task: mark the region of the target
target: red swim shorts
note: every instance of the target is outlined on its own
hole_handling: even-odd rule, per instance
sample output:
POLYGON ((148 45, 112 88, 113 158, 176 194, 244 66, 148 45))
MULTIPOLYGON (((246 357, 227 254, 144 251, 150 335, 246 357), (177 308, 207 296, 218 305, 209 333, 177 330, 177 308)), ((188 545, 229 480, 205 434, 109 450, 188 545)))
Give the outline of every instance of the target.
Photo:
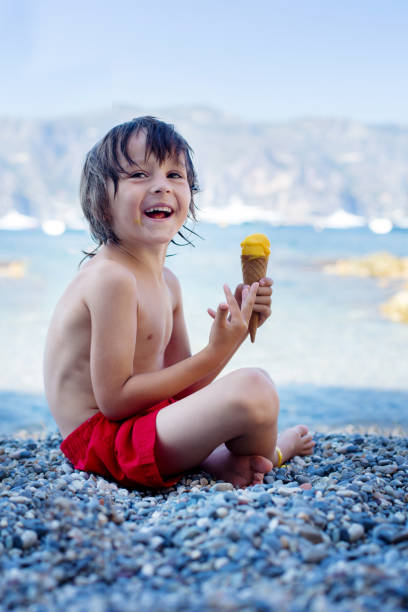
POLYGON ((119 421, 108 420, 102 413, 98 412, 83 423, 64 439, 60 446, 62 451, 73 465, 77 469, 113 478, 123 486, 128 487, 142 486, 151 488, 156 487, 169 487, 178 482, 183 474, 170 477, 164 479, 159 472, 155 456, 156 428, 156 416, 159 411, 175 401, 172 398, 161 402, 133 417, 119 421))

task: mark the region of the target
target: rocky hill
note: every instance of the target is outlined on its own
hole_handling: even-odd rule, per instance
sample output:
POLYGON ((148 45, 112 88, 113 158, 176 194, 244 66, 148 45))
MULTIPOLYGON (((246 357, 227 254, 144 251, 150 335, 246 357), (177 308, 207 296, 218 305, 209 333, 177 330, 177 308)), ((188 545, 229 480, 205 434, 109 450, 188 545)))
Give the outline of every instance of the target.
POLYGON ((148 113, 173 122, 193 147, 202 190, 198 202, 206 219, 206 211, 222 210, 227 214, 240 214, 248 207, 269 219, 285 223, 308 223, 331 214, 340 209, 365 218, 388 217, 395 223, 408 219, 408 128, 394 125, 374 126, 345 120, 303 119, 286 123, 252 123, 205 107, 147 109, 135 107, 116 106, 105 111, 47 121, 0 118, 0 218, 12 210, 40 219, 63 219, 68 225, 76 226, 81 217, 78 204, 78 187, 81 168, 86 151, 114 125, 135 116, 148 113))

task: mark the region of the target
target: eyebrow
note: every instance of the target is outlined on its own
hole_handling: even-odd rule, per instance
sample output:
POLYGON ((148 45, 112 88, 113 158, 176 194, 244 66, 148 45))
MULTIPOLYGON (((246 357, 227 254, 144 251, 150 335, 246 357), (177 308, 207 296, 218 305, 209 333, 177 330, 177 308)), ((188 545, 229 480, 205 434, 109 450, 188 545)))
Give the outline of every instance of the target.
MULTIPOLYGON (((135 166, 140 167, 145 164, 148 163, 149 157, 146 161, 146 159, 136 160, 132 160, 132 163, 128 163, 126 159, 126 163, 122 165, 125 167, 131 167, 135 166)), ((176 158, 169 158, 167 159, 171 159, 170 164, 181 168, 186 169, 186 166, 185 161, 181 160, 176 160, 176 158)))

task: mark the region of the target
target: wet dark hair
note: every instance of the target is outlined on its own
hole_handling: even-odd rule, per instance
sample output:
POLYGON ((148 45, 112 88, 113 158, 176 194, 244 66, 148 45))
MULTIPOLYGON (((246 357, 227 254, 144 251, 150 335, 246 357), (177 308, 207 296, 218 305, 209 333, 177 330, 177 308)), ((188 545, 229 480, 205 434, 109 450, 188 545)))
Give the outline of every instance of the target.
MULTIPOLYGON (((168 156, 184 154, 188 181, 191 193, 191 198, 187 217, 196 222, 196 206, 194 202, 194 196, 199 190, 196 172, 191 157, 193 153, 192 149, 183 137, 175 131, 174 125, 162 121, 152 116, 142 116, 116 126, 109 131, 87 154, 82 172, 80 184, 80 201, 85 217, 89 223, 91 236, 98 246, 91 252, 84 252, 85 258, 94 256, 100 247, 109 240, 119 245, 120 241, 112 229, 112 219, 108 185, 110 179, 114 185, 114 191, 116 195, 120 173, 130 174, 121 165, 119 159, 119 151, 130 165, 134 163, 128 152, 128 143, 131 136, 138 133, 142 130, 146 130, 146 159, 152 154, 156 157, 161 165, 168 156)), ((179 229, 179 234, 186 244, 192 244, 179 229)), ((183 225, 183 228, 194 234, 192 230, 183 225)), ((173 244, 179 244, 172 240, 173 244)))

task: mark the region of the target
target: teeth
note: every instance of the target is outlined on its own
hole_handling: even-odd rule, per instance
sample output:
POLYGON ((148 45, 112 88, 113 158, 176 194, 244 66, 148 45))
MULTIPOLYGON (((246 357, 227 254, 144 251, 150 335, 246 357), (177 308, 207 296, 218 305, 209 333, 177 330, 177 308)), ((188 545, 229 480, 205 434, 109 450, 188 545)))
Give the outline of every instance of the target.
POLYGON ((163 211, 165 212, 172 213, 172 209, 170 207, 164 206, 159 206, 157 207, 153 207, 146 210, 145 213, 158 212, 163 211))

